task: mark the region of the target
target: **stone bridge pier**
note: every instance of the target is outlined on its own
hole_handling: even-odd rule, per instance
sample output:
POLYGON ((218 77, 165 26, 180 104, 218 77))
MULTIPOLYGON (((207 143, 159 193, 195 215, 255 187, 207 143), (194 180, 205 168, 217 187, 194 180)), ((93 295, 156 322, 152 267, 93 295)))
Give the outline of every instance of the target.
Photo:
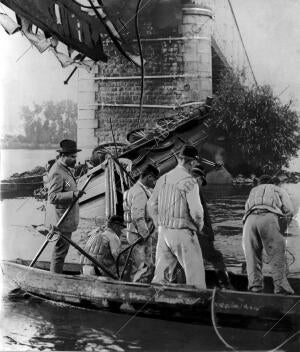
MULTIPOLYGON (((139 25, 143 55, 145 60, 144 73, 144 91, 142 116, 139 120, 139 107, 141 87, 141 70, 122 56, 108 38, 104 42, 104 49, 109 59, 107 63, 101 62, 90 75, 80 69, 78 91, 78 145, 83 151, 79 157, 83 160, 89 157, 93 148, 102 143, 113 141, 112 130, 117 141, 126 143, 126 134, 137 127, 151 126, 156 120, 173 115, 180 111, 196 107, 203 103, 207 97, 212 95, 222 70, 231 67, 245 69, 247 76, 251 82, 251 74, 233 14, 228 0, 164 0, 150 3, 140 13, 139 25)), ((128 34, 126 38, 133 46, 138 53, 137 44, 132 18, 137 1, 118 0, 112 2, 111 12, 123 17, 128 34)))

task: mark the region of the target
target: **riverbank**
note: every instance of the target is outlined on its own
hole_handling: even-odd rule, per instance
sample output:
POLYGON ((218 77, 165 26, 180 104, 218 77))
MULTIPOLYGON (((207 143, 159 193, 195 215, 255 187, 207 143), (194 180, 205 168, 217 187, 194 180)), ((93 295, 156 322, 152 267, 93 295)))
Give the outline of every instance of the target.
MULTIPOLYGON (((274 184, 287 183, 296 184, 300 182, 300 172, 284 170, 279 171, 275 176, 271 175, 269 176, 273 176, 273 182, 274 184)), ((232 179, 232 184, 235 185, 255 185, 257 182, 258 178, 254 175, 250 177, 245 177, 244 175, 240 174, 237 177, 232 179)))
POLYGON ((5 144, 0 144, 0 149, 3 150, 18 150, 22 149, 35 150, 46 150, 53 149, 53 150, 57 149, 57 144, 43 144, 25 143, 15 143, 9 144, 11 143, 7 143, 5 144))

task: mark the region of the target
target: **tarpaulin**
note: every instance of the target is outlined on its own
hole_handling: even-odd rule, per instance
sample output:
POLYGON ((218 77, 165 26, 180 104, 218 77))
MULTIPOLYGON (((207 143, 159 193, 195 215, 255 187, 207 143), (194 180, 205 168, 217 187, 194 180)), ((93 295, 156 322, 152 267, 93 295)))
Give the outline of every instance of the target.
POLYGON ((81 11, 80 6, 70 0, 0 0, 5 5, 14 11, 18 15, 24 18, 45 32, 55 37, 68 46, 84 54, 88 57, 95 61, 107 61, 107 57, 104 53, 100 34, 105 32, 104 28, 96 17, 89 16, 86 12, 81 11))
POLYGON ((24 18, 20 18, 22 29, 22 31, 25 36, 31 43, 33 45, 42 53, 50 47, 52 43, 51 38, 46 38, 46 36, 42 33, 38 33, 34 34, 32 30, 32 26, 31 22, 24 18))
POLYGON ((0 24, 9 35, 13 34, 21 29, 21 27, 6 14, 2 13, 0 13, 0 24))

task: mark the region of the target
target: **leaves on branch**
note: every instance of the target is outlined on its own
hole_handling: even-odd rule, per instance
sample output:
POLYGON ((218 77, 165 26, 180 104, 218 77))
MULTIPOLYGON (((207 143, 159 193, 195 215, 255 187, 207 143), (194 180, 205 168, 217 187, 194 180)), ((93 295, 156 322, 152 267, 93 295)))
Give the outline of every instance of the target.
POLYGON ((244 171, 237 169, 242 165, 250 172, 262 173, 263 172, 275 172, 288 164, 291 158, 296 156, 300 146, 300 130, 299 117, 296 111, 291 109, 292 102, 283 105, 274 94, 270 86, 259 86, 247 87, 241 83, 240 75, 232 72, 228 72, 223 75, 216 92, 216 97, 213 102, 212 117, 210 120, 211 136, 216 138, 221 135, 225 137, 225 148, 227 152, 227 158, 226 163, 232 173, 239 173, 244 171))

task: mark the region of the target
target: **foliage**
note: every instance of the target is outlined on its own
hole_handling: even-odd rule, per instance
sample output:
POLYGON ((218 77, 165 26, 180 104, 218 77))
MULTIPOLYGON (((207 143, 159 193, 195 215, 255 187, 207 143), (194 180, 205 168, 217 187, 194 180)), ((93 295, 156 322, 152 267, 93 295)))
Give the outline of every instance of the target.
POLYGON ((300 130, 299 117, 296 112, 291 109, 291 102, 288 104, 282 104, 277 96, 275 97, 270 86, 256 86, 248 87, 242 84, 240 76, 232 72, 228 72, 223 75, 216 92, 217 96, 213 102, 212 117, 210 121, 210 127, 215 140, 219 137, 223 137, 223 145, 227 155, 225 163, 233 174, 240 173, 275 173, 284 166, 287 166, 291 158, 296 156, 300 146, 300 130))
POLYGON ((30 142, 36 144, 58 144, 60 140, 67 138, 76 140, 76 135, 77 127, 76 123, 77 117, 77 105, 69 99, 55 103, 51 101, 46 102, 41 105, 35 104, 33 109, 31 109, 27 106, 22 107, 21 116, 24 122, 25 140, 26 142, 30 142))

